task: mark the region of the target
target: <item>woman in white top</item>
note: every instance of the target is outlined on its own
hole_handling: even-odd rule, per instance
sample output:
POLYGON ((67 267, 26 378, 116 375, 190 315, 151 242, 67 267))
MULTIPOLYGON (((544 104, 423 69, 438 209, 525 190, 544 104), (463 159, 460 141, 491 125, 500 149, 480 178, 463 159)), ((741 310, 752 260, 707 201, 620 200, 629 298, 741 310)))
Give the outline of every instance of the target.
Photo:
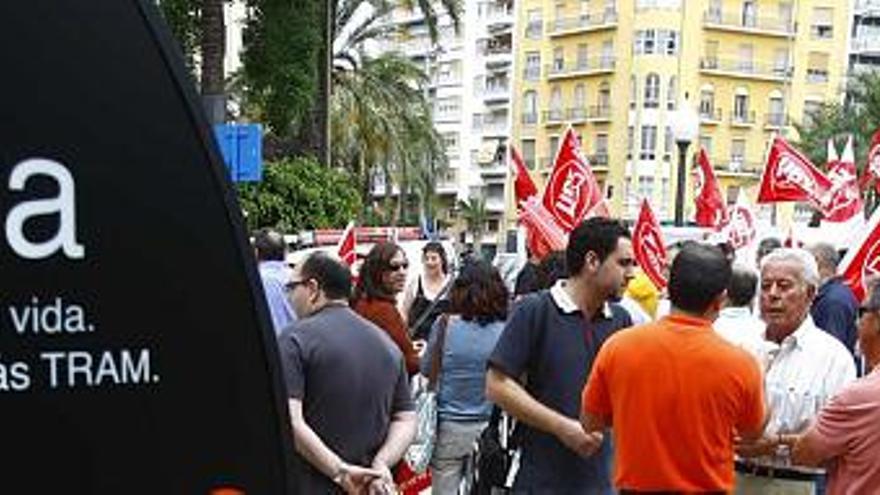
POLYGON ((445 251, 441 243, 432 241, 426 244, 422 251, 422 271, 415 279, 411 280, 405 289, 401 309, 409 327, 413 340, 427 340, 436 317, 447 308, 442 300, 432 308, 431 307, 435 299, 439 297, 443 298, 449 282, 448 263, 445 251), (422 319, 422 315, 430 309, 430 315, 422 319), (417 328, 412 328, 417 324, 417 328))

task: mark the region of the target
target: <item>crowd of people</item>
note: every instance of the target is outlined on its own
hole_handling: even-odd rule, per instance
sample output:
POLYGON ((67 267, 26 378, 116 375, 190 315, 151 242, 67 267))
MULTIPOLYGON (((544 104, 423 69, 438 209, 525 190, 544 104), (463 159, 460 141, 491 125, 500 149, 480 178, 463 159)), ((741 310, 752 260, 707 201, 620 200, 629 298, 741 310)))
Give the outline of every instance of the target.
POLYGON ((835 274, 840 254, 829 244, 790 249, 774 239, 764 239, 753 266, 732 262, 729 250, 708 243, 688 242, 671 250, 667 288, 659 292, 637 267, 628 227, 615 219, 591 218, 571 231, 566 250, 526 264, 511 293, 492 264, 473 256, 454 270, 441 243, 426 244, 416 277, 408 277, 410 262, 398 244, 377 243, 365 257, 354 283, 348 267, 328 254, 314 253, 292 268, 283 266, 283 238, 269 229, 255 236, 255 250, 278 341, 298 459, 296 481, 302 493, 397 493, 394 471, 416 435, 419 422, 410 384, 418 374, 430 378, 436 387, 436 435, 429 467, 434 495, 471 493, 475 472, 473 448, 499 410, 517 422, 510 453, 509 473, 496 489, 525 494, 698 493, 880 493, 880 355, 880 283, 872 281, 862 306, 835 274))

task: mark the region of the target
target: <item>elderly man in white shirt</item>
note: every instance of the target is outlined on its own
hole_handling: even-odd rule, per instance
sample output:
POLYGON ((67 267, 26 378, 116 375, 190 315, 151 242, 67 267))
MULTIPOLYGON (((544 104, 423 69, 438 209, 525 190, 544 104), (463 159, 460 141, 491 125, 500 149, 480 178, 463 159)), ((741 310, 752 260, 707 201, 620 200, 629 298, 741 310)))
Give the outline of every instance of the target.
POLYGON ((740 265, 734 265, 732 273, 732 277, 727 289, 727 303, 721 310, 713 325, 716 332, 727 341, 749 352, 760 360, 766 345, 764 338, 765 323, 753 315, 751 309, 757 289, 758 277, 754 270, 740 265))
MULTIPOLYGON (((804 470, 783 468, 790 463, 788 448, 782 441, 781 435, 802 432, 810 423, 822 406, 845 385, 856 378, 856 370, 851 356, 840 342, 817 327, 810 316, 809 310, 819 282, 819 277, 815 259, 804 249, 781 248, 767 255, 761 262, 760 305, 762 317, 766 324, 765 336, 766 344, 760 358, 764 367, 766 394, 770 415, 763 438, 753 443, 739 445, 738 454, 750 458, 748 463, 738 463, 737 471, 754 473, 759 477, 784 478, 794 473, 789 479, 809 479, 798 475, 808 474, 804 470)), ((740 478, 738 490, 749 493, 749 482, 740 478)))

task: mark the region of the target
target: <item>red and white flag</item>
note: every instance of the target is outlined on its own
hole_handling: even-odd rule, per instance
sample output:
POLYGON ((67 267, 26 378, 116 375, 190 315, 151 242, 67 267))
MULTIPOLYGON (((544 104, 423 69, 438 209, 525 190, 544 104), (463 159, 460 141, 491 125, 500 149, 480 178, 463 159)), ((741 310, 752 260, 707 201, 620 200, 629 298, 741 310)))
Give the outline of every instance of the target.
POLYGON ((777 135, 772 141, 765 165, 757 201, 761 203, 796 201, 805 201, 824 211, 823 205, 826 201, 833 184, 829 178, 818 169, 802 154, 781 137, 777 135))
POLYGON ((513 145, 509 144, 510 162, 514 176, 515 202, 518 208, 521 203, 529 198, 538 194, 538 190, 529 173, 521 156, 513 145))
POLYGON ((851 288, 856 298, 861 301, 865 298, 866 294, 865 282, 867 278, 874 278, 880 274, 880 209, 876 209, 867 224, 866 228, 858 230, 859 234, 840 264, 838 270, 847 285, 851 288))
POLYGON ((735 249, 739 249, 749 245, 756 238, 756 226, 755 215, 749 203, 746 199, 744 194, 741 192, 735 205, 729 208, 728 212, 727 221, 721 228, 722 237, 735 249))
POLYGON ((717 180, 705 149, 700 147, 697 157, 697 166, 694 170, 695 184, 696 224, 703 227, 717 228, 727 221, 727 210, 717 180))
POLYGON ((345 229, 339 242, 337 245, 337 256, 350 267, 353 266, 356 260, 356 238, 354 222, 350 222, 345 229))
POLYGON ((667 282, 665 274, 668 263, 668 258, 660 227, 647 199, 643 199, 640 212, 636 223, 633 229, 632 243, 635 258, 647 276, 658 289, 666 288, 667 282))
POLYGON ((869 183, 873 181, 876 189, 880 192, 880 129, 878 129, 872 137, 867 154, 867 162, 861 180, 861 188, 864 189, 869 183))
POLYGON ((592 172, 587 159, 580 149, 580 141, 573 129, 569 126, 564 135, 556 155, 553 169, 543 196, 543 204, 545 208, 553 217, 566 234, 574 229, 585 217, 588 211, 603 199, 602 193, 592 172))
POLYGON ((567 247, 568 231, 561 228, 541 202, 538 201, 536 196, 532 196, 521 204, 521 210, 519 214, 519 220, 526 227, 529 237, 529 247, 533 254, 541 259, 552 251, 563 250, 567 247))
POLYGON ((832 183, 832 188, 829 194, 829 201, 823 212, 825 220, 832 222, 845 222, 862 212, 864 208, 861 196, 861 191, 858 183, 856 166, 853 149, 853 140, 850 134, 843 153, 838 159, 833 140, 829 140, 829 161, 827 165, 828 177, 832 183))

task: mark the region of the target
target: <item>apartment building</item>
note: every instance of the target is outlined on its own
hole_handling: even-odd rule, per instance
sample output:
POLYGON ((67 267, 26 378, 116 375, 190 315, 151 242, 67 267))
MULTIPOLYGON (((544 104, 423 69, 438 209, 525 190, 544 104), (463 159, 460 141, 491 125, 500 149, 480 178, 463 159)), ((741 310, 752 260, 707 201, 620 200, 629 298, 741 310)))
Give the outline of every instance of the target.
MULTIPOLYGON (((482 243, 490 255, 505 241, 504 220, 506 197, 507 168, 504 151, 511 129, 511 115, 514 13, 512 0, 464 1, 461 26, 457 34, 448 15, 442 14, 439 21, 440 36, 436 44, 430 41, 424 17, 420 12, 401 8, 394 11, 388 21, 396 27, 395 35, 382 44, 381 50, 402 52, 417 63, 423 65, 431 80, 427 93, 434 106, 434 121, 436 129, 443 137, 449 162, 449 169, 436 180, 436 188, 441 204, 438 216, 441 223, 459 232, 463 227, 456 204, 458 200, 480 197, 485 199, 488 219, 482 243)), ((376 184, 376 195, 384 194, 384 184, 376 184)), ((435 12, 442 13, 443 9, 438 4, 435 12)), ((465 241, 473 242, 468 233, 465 241)))
POLYGON ((866 70, 880 70, 880 0, 853 0, 853 10, 850 49, 850 71, 854 73, 866 70))
MULTIPOLYGON (((517 10, 513 139, 538 180, 545 180, 562 132, 569 123, 580 135, 584 149, 616 215, 635 218, 641 198, 649 198, 660 220, 670 220, 674 213, 677 155, 671 124, 684 96, 699 116, 699 143, 707 150, 728 202, 733 203, 741 190, 754 187, 759 181, 766 145, 773 132, 796 137, 792 125, 822 101, 839 98, 848 63, 836 54, 845 53, 850 15, 849 7, 838 0, 519 0, 517 10)), ((686 218, 693 218, 691 184, 687 186, 686 218)), ((507 227, 513 230, 516 218, 511 207, 507 227)))

